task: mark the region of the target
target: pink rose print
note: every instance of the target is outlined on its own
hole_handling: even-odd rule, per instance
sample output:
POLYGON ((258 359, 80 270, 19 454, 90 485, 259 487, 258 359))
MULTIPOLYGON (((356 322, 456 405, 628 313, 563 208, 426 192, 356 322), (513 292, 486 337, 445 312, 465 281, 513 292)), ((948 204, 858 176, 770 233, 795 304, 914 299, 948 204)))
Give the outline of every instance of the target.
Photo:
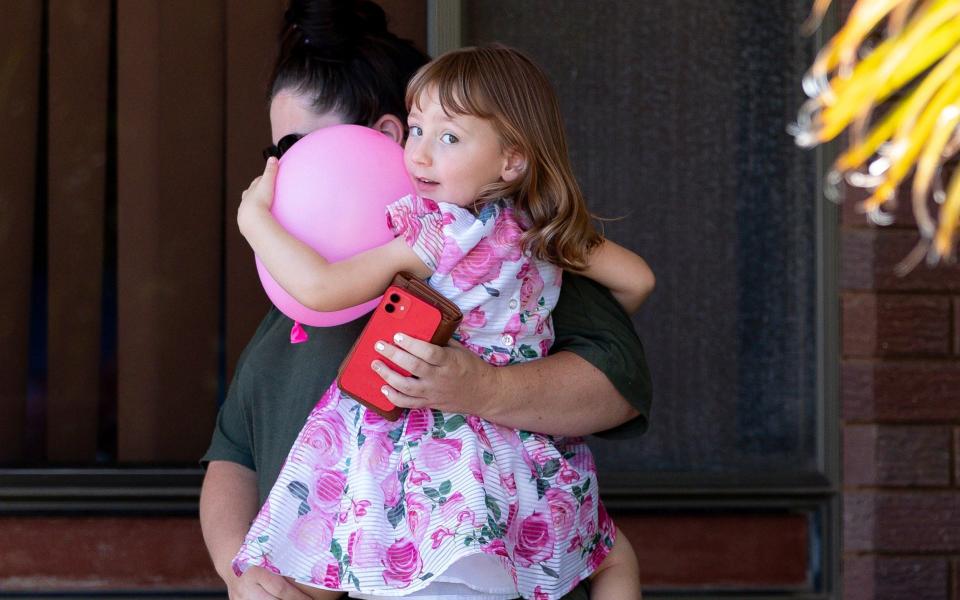
POLYGON ((420 471, 416 469, 414 461, 409 462, 409 470, 408 479, 411 484, 415 486, 419 486, 424 482, 429 482, 433 480, 426 471, 420 471))
POLYGON ((500 479, 502 484, 507 491, 510 496, 514 496, 517 494, 517 490, 515 480, 513 473, 505 474, 501 472, 500 479))
POLYGON ((383 497, 384 506, 391 507, 395 506, 399 502, 400 496, 400 482, 396 473, 390 473, 382 480, 380 485, 383 497))
POLYGON ((422 561, 415 543, 409 540, 399 540, 393 544, 386 550, 382 562, 384 569, 383 576, 385 584, 396 587, 407 587, 410 583, 422 570, 422 561))
POLYGON ((440 508, 440 512, 442 520, 450 520, 455 518, 458 524, 468 520, 472 525, 474 522, 474 513, 467 504, 461 492, 454 492, 440 508))
POLYGON ((384 418, 373 410, 364 410, 362 430, 364 434, 369 437, 375 432, 383 432, 388 431, 396 424, 384 418))
POLYGON ((492 235, 493 247, 498 257, 508 261, 514 261, 519 260, 521 253, 521 245, 520 241, 522 233, 519 225, 514 218, 513 210, 507 206, 497 217, 492 235))
POLYGON ((312 454, 310 461, 314 464, 321 467, 331 467, 337 464, 343 455, 346 435, 346 428, 342 418, 338 412, 329 411, 310 418, 305 425, 302 435, 302 439, 305 446, 312 449, 312 454))
POLYGON ((595 570, 602 562, 610 550, 605 546, 604 540, 601 539, 594 547, 588 560, 588 564, 589 568, 595 570))
POLYGON ((468 290, 481 283, 491 281, 499 275, 503 260, 497 256, 488 238, 484 238, 468 253, 459 260, 450 272, 455 286, 461 290, 468 290))
POLYGON ((550 345, 552 342, 553 334, 552 321, 549 319, 541 319, 539 313, 537 315, 537 323, 535 329, 535 333, 538 335, 542 335, 546 329, 551 339, 550 345))
POLYGON ((362 568, 380 565, 383 558, 383 553, 379 544, 374 540, 369 540, 369 536, 365 536, 362 528, 358 528, 357 530, 351 533, 348 542, 348 553, 351 558, 351 566, 362 568))
POLYGON ((433 425, 432 411, 428 409, 413 409, 408 412, 406 418, 406 423, 405 438, 409 440, 415 440, 420 438, 425 433, 431 429, 433 425))
POLYGON ((381 432, 366 438, 359 452, 359 464, 372 475, 378 477, 383 475, 390 467, 390 459, 393 453, 394 447, 394 442, 385 432, 381 432))
POLYGON ((462 321, 462 326, 473 329, 481 328, 487 323, 486 315, 482 308, 478 306, 471 310, 462 321))
POLYGON ((508 507, 508 515, 506 523, 508 531, 512 531, 513 524, 518 513, 519 508, 517 503, 511 503, 508 507))
POLYGON ((491 541, 482 548, 485 553, 505 558, 509 558, 509 554, 503 540, 498 538, 491 541))
POLYGON ((354 511, 355 519, 367 515, 367 509, 372 503, 367 500, 362 500, 358 502, 351 499, 351 503, 354 511))
POLYGON ((325 552, 329 549, 333 534, 335 516, 314 510, 296 520, 292 529, 289 534, 289 540, 298 550, 314 554, 318 552, 325 552))
POLYGON ((311 582, 329 588, 335 589, 340 587, 339 565, 336 563, 331 563, 317 562, 311 570, 311 582))
POLYGON ((515 536, 514 559, 521 566, 527 567, 541 562, 549 558, 553 555, 554 536, 551 522, 540 512, 535 512, 515 524, 515 531, 509 532, 515 536))
POLYGON ((550 460, 556 457, 556 450, 553 446, 548 446, 546 440, 538 434, 535 434, 521 450, 521 454, 524 461, 530 468, 532 473, 536 473, 538 469, 543 467, 550 460), (530 449, 533 450, 531 455, 530 449))
MULTIPOLYGON (((258 566, 273 573, 280 574, 280 569, 277 567, 270 561, 268 556, 262 556, 258 566)), ((236 566, 234 566, 234 571, 238 576, 242 575, 242 572, 237 572, 238 570, 236 566)))
POLYGON ((484 347, 480 345, 466 342, 462 337, 461 342, 466 348, 475 354, 482 357, 484 355, 485 349, 484 347))
POLYGON ((516 276, 517 279, 522 279, 520 295, 520 301, 523 309, 529 311, 534 311, 538 308, 539 300, 544 289, 544 282, 536 266, 530 261, 526 261, 516 276))
POLYGON ((576 551, 580 549, 582 545, 582 538, 578 532, 571 540, 566 551, 568 553, 576 551))
POLYGON ((421 198, 422 203, 425 210, 431 212, 439 212, 439 206, 434 200, 427 198, 421 198))
POLYGON ((472 415, 467 415, 467 424, 476 435, 484 447, 490 448, 491 444, 484 427, 483 421, 479 417, 472 415))
POLYGON ((515 449, 519 449, 523 447, 522 442, 519 438, 517 431, 512 429, 501 426, 494 423, 489 423, 495 433, 498 434, 500 439, 515 449))
POLYGON ((406 495, 406 522, 414 541, 419 545, 425 537, 430 521, 430 512, 432 508, 432 503, 425 495, 418 492, 411 492, 406 495))
POLYGON ((580 479, 580 474, 576 471, 570 468, 568 464, 564 461, 563 465, 557 476, 558 483, 567 484, 578 482, 580 479))
POLYGON ((539 343, 540 349, 540 356, 544 357, 548 356, 550 349, 552 345, 552 339, 541 339, 539 343))
POLYGON ((594 460, 591 452, 587 449, 580 449, 574 456, 569 459, 569 463, 571 467, 582 473, 592 473, 596 471, 594 460))
POLYGON ((541 590, 541 586, 537 586, 534 590, 534 596, 533 600, 549 600, 549 596, 541 590))
POLYGON ((346 477, 342 472, 334 470, 321 468, 316 468, 314 471, 314 494, 309 497, 310 502, 313 508, 335 508, 339 506, 341 502, 346 483, 346 477))
POLYGON ((451 538, 455 537, 455 532, 447 528, 440 527, 431 534, 431 549, 438 549, 445 539, 449 537, 451 538))
POLYGON ((453 439, 449 438, 437 439, 431 438, 423 443, 421 455, 427 468, 434 470, 438 470, 443 469, 453 464, 460 458, 462 443, 459 439, 453 439))
POLYGON ((436 270, 437 273, 442 275, 450 273, 453 268, 460 262, 464 255, 463 252, 453 238, 446 238, 444 244, 440 258, 436 270))
POLYGON ((402 234, 407 244, 413 246, 421 231, 423 225, 418 215, 424 212, 426 207, 414 197, 412 197, 410 203, 402 202, 398 202, 390 206, 387 212, 386 218, 388 227, 394 235, 398 235, 402 234))
POLYGON ((503 334, 508 334, 516 336, 521 332, 523 328, 523 324, 521 322, 519 313, 514 313, 510 318, 504 328, 503 334))
POLYGON ((579 521, 579 532, 583 534, 585 538, 591 537, 596 530, 596 524, 595 519, 596 515, 596 511, 592 494, 587 494, 584 498, 580 506, 579 521))
POLYGON ((510 355, 505 353, 497 352, 492 352, 487 358, 489 363, 495 366, 505 366, 509 364, 510 360, 510 355))
POLYGON ((476 454, 471 454, 469 462, 469 467, 472 474, 475 480, 479 483, 483 484, 484 480, 484 476, 481 470, 481 464, 480 460, 476 454))
POLYGON ((577 522, 577 513, 579 505, 575 497, 569 492, 560 488, 552 487, 546 491, 545 496, 550 509, 553 525, 556 532, 556 536, 561 539, 565 539, 573 529, 577 522))

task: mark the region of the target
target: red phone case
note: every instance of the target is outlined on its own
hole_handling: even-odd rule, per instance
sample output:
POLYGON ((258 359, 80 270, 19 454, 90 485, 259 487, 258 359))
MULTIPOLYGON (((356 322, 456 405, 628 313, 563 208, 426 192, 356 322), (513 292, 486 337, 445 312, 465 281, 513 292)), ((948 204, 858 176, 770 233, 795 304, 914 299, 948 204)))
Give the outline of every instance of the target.
POLYGON ((380 360, 406 377, 411 375, 386 359, 374 349, 374 344, 379 340, 390 342, 398 331, 423 341, 430 341, 440 325, 442 316, 439 309, 405 290, 393 285, 388 287, 380 303, 347 358, 340 372, 338 382, 340 389, 390 420, 398 419, 401 410, 390 402, 381 392, 383 381, 371 368, 373 360, 380 360))

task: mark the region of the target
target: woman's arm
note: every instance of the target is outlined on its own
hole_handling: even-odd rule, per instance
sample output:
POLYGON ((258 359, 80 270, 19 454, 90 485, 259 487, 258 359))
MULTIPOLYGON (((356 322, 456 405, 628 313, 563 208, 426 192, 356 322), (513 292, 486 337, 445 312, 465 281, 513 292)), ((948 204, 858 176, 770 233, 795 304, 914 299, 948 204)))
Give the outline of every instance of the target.
POLYGON ((244 466, 227 461, 211 461, 204 478, 200 496, 199 511, 202 534, 216 571, 226 584, 230 598, 253 598, 295 600, 310 600, 309 596, 300 591, 281 576, 259 567, 250 567, 240 578, 234 574, 231 564, 234 556, 240 548, 251 522, 256 515, 258 508, 256 474, 244 466))
POLYGON ((472 414, 504 426, 554 435, 571 436, 588 435, 620 426, 640 414, 618 391, 602 371, 572 352, 563 352, 523 364, 504 367, 493 367, 455 341, 445 348, 405 336, 397 340, 384 340, 381 355, 411 373, 412 377, 405 377, 390 369, 381 361, 374 361, 374 369, 385 381, 385 394, 395 405, 410 408, 436 408, 445 411, 472 414))
POLYGON ((587 267, 579 273, 590 278, 607 288, 629 314, 634 313, 653 290, 655 285, 654 274, 645 261, 638 255, 608 240, 604 241, 592 251, 587 260, 587 267))
POLYGON ((528 363, 503 367, 492 367, 458 344, 440 347, 408 339, 396 344, 384 339, 382 355, 418 377, 405 377, 381 365, 380 374, 385 380, 389 397, 398 405, 414 407, 435 407, 452 412, 475 414, 504 425, 556 435, 576 435, 595 434, 612 439, 638 436, 646 430, 652 397, 651 379, 643 346, 628 315, 608 291, 592 280, 572 273, 565 273, 559 301, 553 312, 556 339, 550 356, 528 363))
POLYGON ((273 200, 277 163, 272 157, 267 163, 263 174, 252 182, 244 193, 238 213, 238 222, 241 232, 276 282, 300 303, 309 308, 320 311, 333 311, 351 307, 374 298, 383 292, 398 271, 409 271, 420 277, 427 277, 432 274, 423 262, 402 238, 396 238, 388 243, 335 263, 328 262, 306 244, 295 238, 275 220, 269 210, 273 200))

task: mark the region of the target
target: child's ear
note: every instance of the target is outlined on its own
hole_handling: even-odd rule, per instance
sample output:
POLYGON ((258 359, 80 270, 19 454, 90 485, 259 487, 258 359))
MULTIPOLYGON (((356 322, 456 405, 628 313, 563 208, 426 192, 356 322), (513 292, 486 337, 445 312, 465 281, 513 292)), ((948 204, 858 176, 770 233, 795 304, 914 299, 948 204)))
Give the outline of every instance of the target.
POLYGON ((510 149, 505 152, 503 166, 501 172, 501 179, 506 182, 510 183, 515 181, 521 177, 526 171, 527 165, 526 157, 517 149, 510 149))

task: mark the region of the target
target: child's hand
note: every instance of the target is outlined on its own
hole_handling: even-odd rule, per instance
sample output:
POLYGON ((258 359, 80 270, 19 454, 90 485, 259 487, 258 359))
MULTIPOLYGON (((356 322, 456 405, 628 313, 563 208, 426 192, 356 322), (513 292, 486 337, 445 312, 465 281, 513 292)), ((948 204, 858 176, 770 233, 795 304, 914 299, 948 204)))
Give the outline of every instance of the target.
POLYGON ((255 178, 243 193, 237 216, 240 229, 246 236, 246 231, 269 212, 274 198, 274 191, 278 162, 276 158, 272 157, 267 160, 263 174, 255 178))

